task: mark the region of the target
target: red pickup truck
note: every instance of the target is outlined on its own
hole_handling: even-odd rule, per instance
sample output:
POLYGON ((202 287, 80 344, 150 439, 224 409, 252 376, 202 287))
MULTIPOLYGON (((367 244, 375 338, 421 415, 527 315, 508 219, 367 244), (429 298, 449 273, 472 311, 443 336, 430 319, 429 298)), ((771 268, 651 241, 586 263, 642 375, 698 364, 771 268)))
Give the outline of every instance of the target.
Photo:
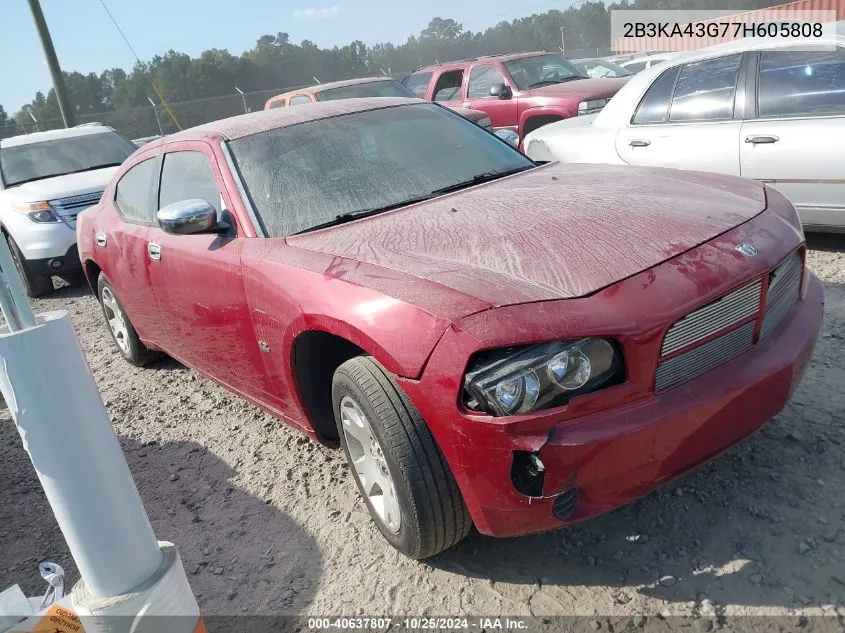
POLYGON ((532 52, 480 57, 420 68, 405 77, 401 82, 418 96, 448 106, 461 106, 485 112, 490 116, 494 129, 510 129, 516 131, 521 139, 527 134, 541 126, 565 118, 598 112, 626 82, 628 78, 592 79, 559 54, 544 52, 532 52))

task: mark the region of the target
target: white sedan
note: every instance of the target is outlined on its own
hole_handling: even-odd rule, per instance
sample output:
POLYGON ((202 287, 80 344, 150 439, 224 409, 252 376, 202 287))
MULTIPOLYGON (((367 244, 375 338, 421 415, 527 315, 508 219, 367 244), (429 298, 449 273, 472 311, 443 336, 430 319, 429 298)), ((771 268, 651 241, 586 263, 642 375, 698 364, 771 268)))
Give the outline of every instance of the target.
POLYGON ((838 35, 835 50, 818 51, 796 50, 799 40, 790 47, 773 48, 771 43, 747 38, 680 55, 635 75, 599 114, 568 119, 542 127, 526 136, 522 147, 536 161, 646 165, 717 172, 748 177, 773 184, 793 201, 807 229, 845 231, 845 37, 838 35))

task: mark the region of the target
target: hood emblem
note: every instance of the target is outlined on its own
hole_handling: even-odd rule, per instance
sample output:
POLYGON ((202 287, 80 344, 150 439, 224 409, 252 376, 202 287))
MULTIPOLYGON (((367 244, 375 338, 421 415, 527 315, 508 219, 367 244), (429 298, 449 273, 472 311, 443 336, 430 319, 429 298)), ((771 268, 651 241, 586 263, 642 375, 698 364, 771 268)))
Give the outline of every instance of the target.
POLYGON ((735 250, 748 257, 754 257, 758 255, 758 251, 753 245, 743 242, 738 244, 735 248, 735 250))

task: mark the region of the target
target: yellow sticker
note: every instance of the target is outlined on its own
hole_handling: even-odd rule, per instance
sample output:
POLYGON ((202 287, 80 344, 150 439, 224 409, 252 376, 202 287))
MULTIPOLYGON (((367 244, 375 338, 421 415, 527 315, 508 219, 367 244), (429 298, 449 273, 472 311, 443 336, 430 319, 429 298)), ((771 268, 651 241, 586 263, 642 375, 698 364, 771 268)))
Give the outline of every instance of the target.
POLYGON ((73 612, 57 605, 53 605, 48 610, 41 618, 34 628, 31 629, 31 633, 84 633, 84 629, 78 616, 73 612))

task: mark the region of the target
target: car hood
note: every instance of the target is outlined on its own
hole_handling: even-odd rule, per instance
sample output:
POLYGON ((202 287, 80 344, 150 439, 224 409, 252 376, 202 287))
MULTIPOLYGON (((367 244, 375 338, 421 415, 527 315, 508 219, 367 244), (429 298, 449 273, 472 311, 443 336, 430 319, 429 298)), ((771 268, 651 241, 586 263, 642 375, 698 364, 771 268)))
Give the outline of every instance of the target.
POLYGON ((761 184, 737 178, 688 171, 581 164, 566 165, 555 163, 408 207, 326 229, 288 237, 288 244, 395 270, 445 286, 494 306, 585 296, 682 253, 754 217, 765 208, 765 195, 761 184))
POLYGON ((591 99, 612 97, 629 79, 630 77, 617 78, 585 79, 536 88, 527 92, 533 96, 558 97, 566 97, 577 98, 581 101, 591 99))
POLYGON ((12 187, 6 190, 9 197, 22 202, 33 202, 49 200, 88 193, 92 193, 104 190, 106 186, 120 167, 111 167, 97 170, 64 175, 35 181, 12 187))

